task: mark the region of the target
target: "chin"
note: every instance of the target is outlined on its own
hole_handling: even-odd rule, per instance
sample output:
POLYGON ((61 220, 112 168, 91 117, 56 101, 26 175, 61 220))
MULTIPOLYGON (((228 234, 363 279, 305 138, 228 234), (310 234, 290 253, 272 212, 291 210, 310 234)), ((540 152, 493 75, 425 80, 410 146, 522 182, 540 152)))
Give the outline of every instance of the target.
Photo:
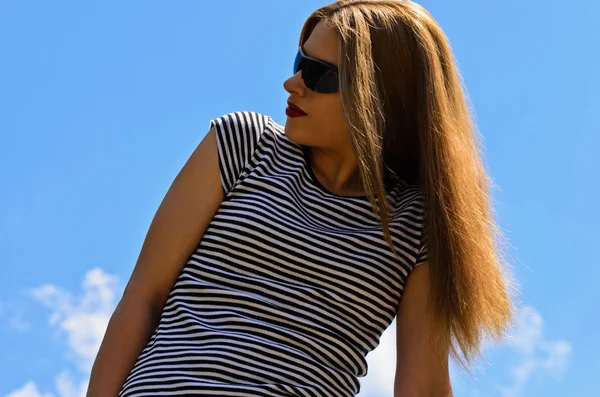
POLYGON ((286 120, 286 123, 284 127, 284 133, 287 138, 291 141, 299 145, 305 143, 302 143, 302 139, 297 139, 298 134, 294 133, 294 129, 290 126, 288 126, 288 122, 286 120))

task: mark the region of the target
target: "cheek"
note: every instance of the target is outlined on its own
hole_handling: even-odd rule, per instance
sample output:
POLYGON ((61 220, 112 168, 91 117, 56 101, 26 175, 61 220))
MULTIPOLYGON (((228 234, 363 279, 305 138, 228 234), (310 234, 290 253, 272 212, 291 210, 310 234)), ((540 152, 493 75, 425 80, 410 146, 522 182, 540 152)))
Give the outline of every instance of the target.
POLYGON ((323 97, 318 101, 314 107, 315 111, 323 125, 327 125, 329 129, 334 128, 337 126, 345 124, 344 120, 344 116, 340 99, 338 95, 328 95, 323 97))
POLYGON ((328 100, 320 109, 322 125, 324 131, 327 131, 328 139, 331 142, 339 142, 347 137, 347 130, 345 118, 339 97, 335 97, 328 100))

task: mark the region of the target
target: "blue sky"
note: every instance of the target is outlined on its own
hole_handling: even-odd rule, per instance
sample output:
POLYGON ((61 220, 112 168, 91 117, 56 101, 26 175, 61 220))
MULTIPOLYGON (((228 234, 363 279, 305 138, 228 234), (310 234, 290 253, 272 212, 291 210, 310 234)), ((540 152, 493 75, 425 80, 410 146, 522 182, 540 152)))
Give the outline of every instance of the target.
MULTIPOLYGON (((255 110, 269 115, 283 125, 287 96, 282 84, 290 75, 301 26, 308 14, 327 1, 180 1, 30 2, 7 0, 0 2, 0 245, 3 274, 0 283, 0 397, 83 397, 90 367, 107 322, 137 259, 147 228, 171 182, 208 129, 208 120, 235 110, 255 110)), ((558 396, 592 396, 600 366, 599 318, 598 314, 600 266, 593 249, 600 246, 597 175, 599 138, 600 42, 600 3, 590 0, 567 4, 563 1, 422 1, 448 34, 470 95, 484 142, 489 173, 497 187, 492 190, 498 221, 511 243, 509 259, 520 285, 522 304, 510 339, 485 348, 485 359, 471 379, 453 367, 452 378, 455 395, 479 397, 558 396)), ((380 346, 367 356, 370 374, 362 380, 361 397, 391 397, 395 362, 394 323, 384 334, 380 346)))

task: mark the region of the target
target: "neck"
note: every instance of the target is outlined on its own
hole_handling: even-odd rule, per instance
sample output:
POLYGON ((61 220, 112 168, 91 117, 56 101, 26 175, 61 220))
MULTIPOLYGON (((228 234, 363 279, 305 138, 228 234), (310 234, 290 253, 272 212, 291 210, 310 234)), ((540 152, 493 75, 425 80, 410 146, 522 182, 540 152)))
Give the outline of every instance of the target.
POLYGON ((346 195, 364 195, 366 194, 361 180, 357 162, 354 155, 343 155, 318 148, 305 146, 306 159, 314 174, 325 188, 335 194, 346 195))

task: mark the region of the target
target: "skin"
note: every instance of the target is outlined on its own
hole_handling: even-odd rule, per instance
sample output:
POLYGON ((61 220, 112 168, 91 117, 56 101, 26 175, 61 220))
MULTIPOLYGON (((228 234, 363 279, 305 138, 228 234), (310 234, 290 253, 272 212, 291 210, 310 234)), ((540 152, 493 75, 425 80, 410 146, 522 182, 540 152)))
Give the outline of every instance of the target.
MULTIPOLYGON (((360 196, 365 195, 360 178, 356 157, 352 150, 348 130, 346 126, 339 93, 317 93, 307 89, 300 71, 284 82, 284 88, 290 95, 289 100, 302 109, 308 116, 293 118, 288 117, 285 124, 285 135, 292 141, 298 144, 308 146, 308 161, 315 175, 319 181, 326 189, 335 194, 353 196, 360 196)), ((339 66, 338 55, 338 44, 339 39, 335 31, 326 26, 323 22, 319 22, 315 27, 304 45, 305 55, 339 66)))

